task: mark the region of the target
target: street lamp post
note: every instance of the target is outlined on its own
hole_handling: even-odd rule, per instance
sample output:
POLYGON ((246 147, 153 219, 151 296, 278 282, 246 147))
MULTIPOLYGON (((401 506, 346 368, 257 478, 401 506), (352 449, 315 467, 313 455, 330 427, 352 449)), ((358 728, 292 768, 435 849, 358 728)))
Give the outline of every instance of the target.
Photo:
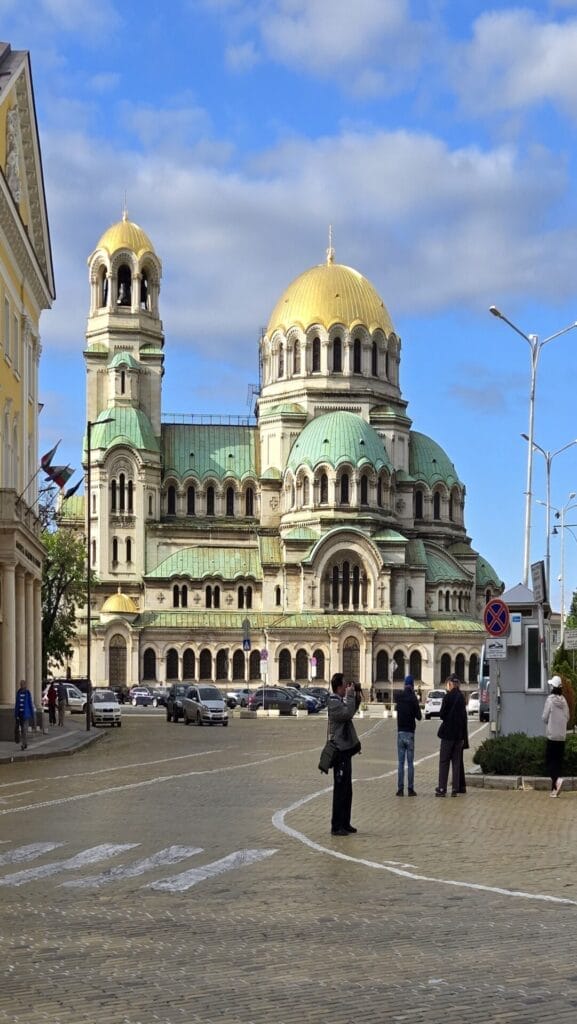
POLYGON ((108 417, 94 422, 87 420, 87 465, 86 488, 87 536, 87 566, 86 587, 87 609, 87 638, 86 661, 87 683, 86 718, 86 730, 90 732, 91 724, 91 710, 92 696, 91 673, 91 519, 92 515, 91 508, 91 446, 92 428, 96 425, 113 422, 114 417, 108 417))
MULTIPOLYGON (((550 525, 551 501, 551 465, 554 458, 571 447, 577 444, 577 439, 574 439, 558 449, 552 452, 544 449, 533 440, 532 445, 533 449, 539 452, 544 457, 546 469, 546 502, 544 503, 546 508, 546 576, 548 596, 550 588, 550 540, 551 532, 550 525)), ((520 435, 529 443, 529 436, 524 433, 520 435)))
MULTIPOLYGON (((565 628, 565 529, 568 529, 575 524, 565 524, 565 516, 567 512, 577 507, 577 503, 571 503, 576 496, 577 498, 577 492, 570 492, 567 503, 560 509, 555 509, 555 516, 560 519, 561 542, 560 543, 560 573, 561 595, 561 615, 560 638, 561 645, 563 644, 565 628)), ((554 528, 554 534, 557 528, 554 528)))
POLYGON ((502 320, 530 345, 530 373, 528 447, 525 504, 524 564, 523 575, 523 582, 527 586, 529 578, 532 489, 532 469, 533 461, 535 397, 537 369, 542 348, 553 340, 577 327, 577 321, 573 322, 566 327, 542 340, 535 334, 526 334, 511 321, 495 306, 491 306, 489 311, 496 317, 502 320))

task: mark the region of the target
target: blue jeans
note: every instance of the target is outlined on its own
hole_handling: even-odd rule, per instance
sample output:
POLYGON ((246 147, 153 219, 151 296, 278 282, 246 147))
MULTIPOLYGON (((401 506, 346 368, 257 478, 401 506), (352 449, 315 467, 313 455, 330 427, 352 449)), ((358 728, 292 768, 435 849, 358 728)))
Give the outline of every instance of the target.
POLYGON ((407 761, 408 789, 413 791, 414 787, 414 752, 415 736, 414 732, 399 731, 397 738, 398 764, 398 789, 403 791, 404 785, 404 776, 405 756, 407 761))

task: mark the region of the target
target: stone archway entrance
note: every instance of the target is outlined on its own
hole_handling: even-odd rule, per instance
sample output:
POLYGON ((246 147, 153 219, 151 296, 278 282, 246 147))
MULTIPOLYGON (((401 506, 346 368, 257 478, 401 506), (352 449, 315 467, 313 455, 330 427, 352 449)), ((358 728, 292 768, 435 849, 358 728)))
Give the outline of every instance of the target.
POLYGON ((109 648, 109 686, 119 686, 126 685, 127 655, 126 641, 121 634, 116 634, 111 637, 109 648))
POLYGON ((348 637, 344 642, 342 656, 342 669, 345 681, 346 683, 360 682, 360 649, 358 640, 354 637, 348 637))

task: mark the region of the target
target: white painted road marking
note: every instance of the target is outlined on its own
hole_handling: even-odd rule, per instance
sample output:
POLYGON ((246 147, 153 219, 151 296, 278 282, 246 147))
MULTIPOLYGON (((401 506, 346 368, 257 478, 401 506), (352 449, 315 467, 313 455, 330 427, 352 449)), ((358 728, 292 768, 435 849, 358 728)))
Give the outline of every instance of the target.
POLYGON ((67 860, 54 861, 47 864, 13 873, 0 878, 0 886, 19 886, 23 884, 41 879, 57 874, 62 871, 73 870, 108 858, 134 848, 140 844, 128 843, 130 844, 104 844, 86 850, 67 860))
POLYGON ((59 847, 64 844, 56 842, 45 842, 30 844, 16 848, 0 855, 0 866, 17 863, 25 862, 34 859, 59 847))
POLYGON ((177 863, 192 856, 203 852, 202 848, 197 847, 171 846, 146 858, 129 865, 111 868, 99 874, 60 883, 60 887, 75 888, 98 888, 108 883, 135 877, 155 868, 177 863))
POLYGON ((252 864, 269 857, 276 853, 277 849, 266 849, 262 850, 250 849, 245 849, 233 853, 223 858, 203 866, 195 868, 169 878, 154 882, 144 887, 149 889, 174 892, 182 892, 187 890, 200 882, 238 868, 252 864))

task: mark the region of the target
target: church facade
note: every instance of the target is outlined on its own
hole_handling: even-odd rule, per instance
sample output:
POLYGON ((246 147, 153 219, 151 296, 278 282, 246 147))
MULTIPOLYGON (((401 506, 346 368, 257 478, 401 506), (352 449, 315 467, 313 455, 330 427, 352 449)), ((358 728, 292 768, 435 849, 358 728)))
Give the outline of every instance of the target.
MULTIPOLYGON (((89 259, 90 303, 85 347, 87 436, 82 460, 87 467, 87 440, 90 436, 91 493, 63 503, 61 523, 80 529, 91 516, 90 562, 96 578, 90 610, 92 680, 96 686, 212 679, 220 685, 286 681, 327 680, 341 670, 381 700, 410 672, 424 693, 454 670, 466 684, 476 685, 486 600, 503 589, 495 570, 473 548, 465 526, 465 487, 446 452, 432 439, 414 430, 400 386, 401 343, 384 304, 371 283, 356 270, 337 263, 330 248, 325 262, 302 273, 280 296, 259 343, 260 382, 254 421, 232 417, 172 418, 161 411, 165 342, 160 314, 161 262, 147 233, 125 217, 106 231, 89 259)), ((86 616, 70 671, 83 676, 86 666, 86 616)))

